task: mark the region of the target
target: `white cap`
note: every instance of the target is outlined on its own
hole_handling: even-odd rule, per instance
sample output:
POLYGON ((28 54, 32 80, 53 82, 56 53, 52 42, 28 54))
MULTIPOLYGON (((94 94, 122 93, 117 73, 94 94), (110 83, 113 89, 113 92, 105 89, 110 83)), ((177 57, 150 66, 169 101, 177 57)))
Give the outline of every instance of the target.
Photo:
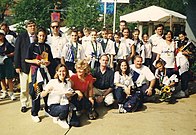
POLYGON ((0 30, 0 34, 3 34, 5 37, 5 33, 4 30, 0 30))

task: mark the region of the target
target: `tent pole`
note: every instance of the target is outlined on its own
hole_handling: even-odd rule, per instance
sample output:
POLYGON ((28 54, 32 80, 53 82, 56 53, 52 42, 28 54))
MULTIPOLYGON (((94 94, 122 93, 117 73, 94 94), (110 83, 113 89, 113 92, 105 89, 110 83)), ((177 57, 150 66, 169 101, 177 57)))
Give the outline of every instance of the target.
POLYGON ((113 33, 115 33, 115 29, 116 17, 116 1, 118 0, 114 0, 114 12, 113 25, 113 33))
POLYGON ((172 15, 170 15, 170 29, 172 32, 172 15))

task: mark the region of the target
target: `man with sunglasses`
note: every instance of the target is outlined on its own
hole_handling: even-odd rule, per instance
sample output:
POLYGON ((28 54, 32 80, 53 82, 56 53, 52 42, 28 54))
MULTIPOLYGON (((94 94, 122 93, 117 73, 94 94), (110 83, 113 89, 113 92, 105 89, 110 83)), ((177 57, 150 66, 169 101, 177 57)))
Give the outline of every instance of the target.
POLYGON ((53 63, 52 61, 51 63, 48 68, 49 68, 49 71, 52 78, 53 78, 55 74, 55 70, 54 70, 57 66, 57 65, 61 63, 61 55, 64 45, 68 42, 65 36, 62 35, 62 33, 60 33, 60 25, 58 21, 55 21, 51 22, 50 28, 51 30, 51 34, 49 36, 48 34, 47 40, 47 44, 49 44, 51 48, 52 54, 54 59, 53 63))
POLYGON ((25 25, 26 25, 26 32, 19 34, 16 40, 15 45, 14 61, 15 67, 16 72, 19 74, 20 80, 20 98, 22 109, 21 107, 21 112, 25 113, 26 111, 27 113, 27 107, 29 106, 29 102, 28 85, 28 76, 30 69, 29 65, 25 62, 26 54, 30 44, 34 42, 36 35, 35 37, 36 27, 36 23, 32 20, 28 20, 30 21, 27 21, 25 25))

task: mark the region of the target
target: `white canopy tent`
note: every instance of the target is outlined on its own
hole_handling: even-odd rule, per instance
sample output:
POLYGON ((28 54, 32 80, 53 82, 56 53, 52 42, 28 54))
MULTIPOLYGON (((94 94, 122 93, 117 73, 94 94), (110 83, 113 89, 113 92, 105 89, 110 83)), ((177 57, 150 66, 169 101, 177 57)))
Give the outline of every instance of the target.
POLYGON ((185 24, 186 16, 183 15, 177 12, 166 9, 156 6, 151 6, 146 8, 145 8, 128 14, 120 16, 120 20, 124 20, 128 22, 129 23, 136 23, 140 24, 138 26, 140 30, 142 27, 142 23, 149 23, 149 31, 150 31, 149 35, 153 34, 152 33, 152 24, 155 23, 160 23, 169 24, 171 31, 173 23, 181 23, 185 24))

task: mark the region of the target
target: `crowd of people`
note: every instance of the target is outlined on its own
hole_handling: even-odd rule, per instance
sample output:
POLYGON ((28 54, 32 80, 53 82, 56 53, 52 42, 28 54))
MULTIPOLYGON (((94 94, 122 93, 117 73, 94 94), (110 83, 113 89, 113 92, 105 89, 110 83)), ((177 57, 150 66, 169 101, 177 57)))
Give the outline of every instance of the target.
POLYGON ((20 81, 20 92, 21 112, 27 112, 31 101, 31 117, 34 122, 40 122, 39 114, 40 106, 40 100, 43 99, 45 104, 44 109, 46 114, 52 117, 54 123, 58 123, 62 128, 68 128, 71 126, 80 126, 80 116, 85 112, 90 120, 97 119, 99 115, 96 109, 102 103, 108 107, 118 104, 118 112, 123 113, 132 112, 140 110, 145 102, 154 102, 156 103, 165 101, 172 104, 176 103, 177 98, 189 97, 190 92, 188 86, 190 77, 189 70, 191 65, 194 61, 195 55, 195 46, 189 42, 185 32, 180 32, 178 42, 174 41, 174 36, 172 31, 168 30, 164 33, 164 25, 158 24, 155 28, 155 34, 149 37, 148 33, 142 33, 142 39, 139 38, 140 33, 139 28, 131 31, 124 20, 120 22, 120 31, 113 33, 104 27, 100 32, 94 29, 84 28, 80 30, 74 28, 66 35, 60 31, 60 24, 56 21, 51 22, 50 27, 51 31, 49 35, 45 28, 37 28, 36 23, 32 20, 26 21, 26 31, 17 35, 13 31, 9 30, 9 26, 5 23, 0 24, 0 63, 1 99, 8 97, 12 100, 16 100, 14 93, 13 80, 18 77, 20 81), (180 90, 175 89, 180 81, 181 83, 180 90))

